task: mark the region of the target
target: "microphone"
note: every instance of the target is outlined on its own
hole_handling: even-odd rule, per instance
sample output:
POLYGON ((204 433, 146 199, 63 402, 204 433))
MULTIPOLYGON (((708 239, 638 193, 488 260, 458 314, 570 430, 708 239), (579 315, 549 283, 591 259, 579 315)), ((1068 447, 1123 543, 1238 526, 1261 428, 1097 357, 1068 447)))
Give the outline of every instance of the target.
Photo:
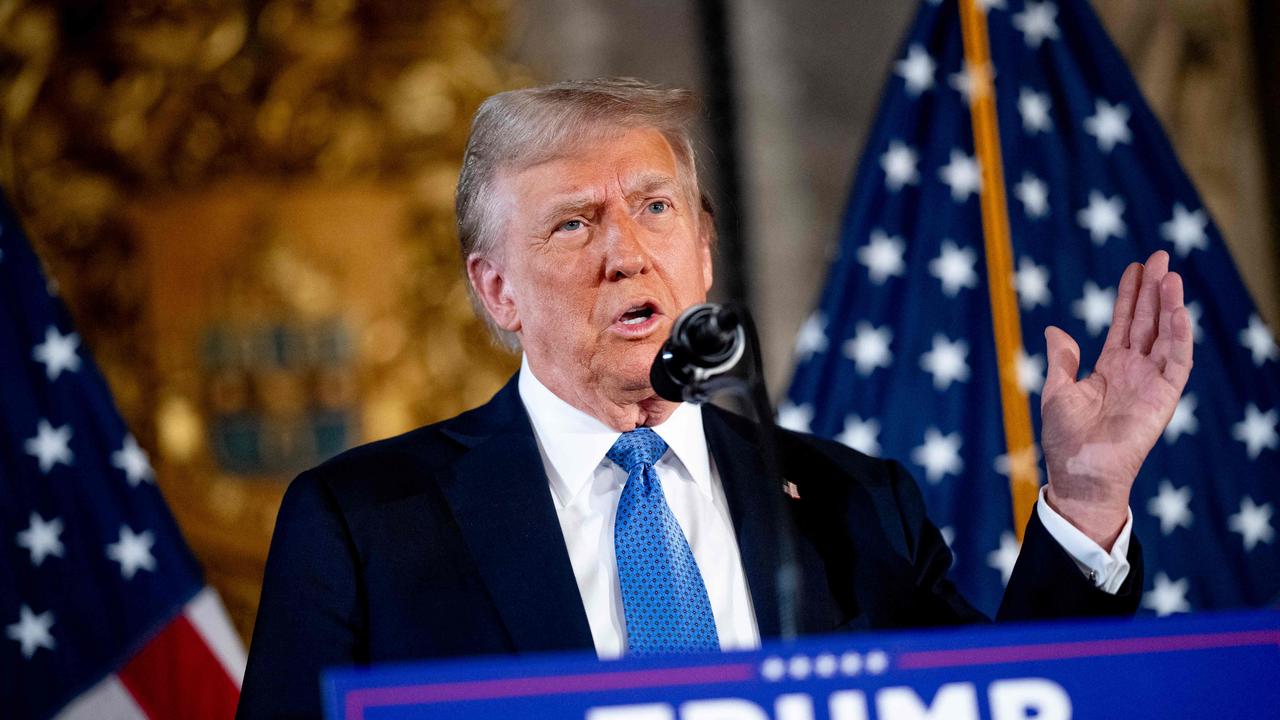
POLYGON ((779 490, 783 483, 779 461, 775 426, 764 380, 759 339, 749 311, 743 306, 706 303, 690 307, 678 317, 667 340, 658 353, 651 367, 650 382, 657 395, 671 401, 706 402, 715 391, 733 390, 752 404, 756 413, 759 448, 765 471, 761 478, 768 482, 765 491, 776 535, 777 559, 775 570, 777 606, 780 633, 783 639, 793 639, 798 635, 801 579, 802 573, 795 554, 792 519, 779 490), (749 348, 752 356, 744 377, 729 375, 749 348))
POLYGON ((704 303, 690 307, 681 314, 674 324, 669 338, 659 351, 651 368, 650 378, 653 389, 662 398, 677 402, 685 401, 697 403, 705 402, 710 395, 709 381, 733 369, 742 357, 746 348, 746 337, 738 311, 734 307, 712 303, 704 303))

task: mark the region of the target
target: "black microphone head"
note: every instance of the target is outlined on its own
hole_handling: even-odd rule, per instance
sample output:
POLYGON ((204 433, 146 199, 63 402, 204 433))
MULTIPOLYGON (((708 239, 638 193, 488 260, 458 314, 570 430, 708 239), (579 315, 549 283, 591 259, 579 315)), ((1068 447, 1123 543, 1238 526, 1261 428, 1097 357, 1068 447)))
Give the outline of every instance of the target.
POLYGON ((708 366, 715 366, 733 354, 737 338, 736 331, 740 323, 737 313, 727 306, 707 304, 700 307, 697 315, 691 316, 685 327, 688 347, 696 358, 702 359, 708 366))
POLYGON ((704 303, 687 308, 675 321, 670 336, 654 359, 650 374, 651 385, 658 396, 673 401, 703 402, 706 398, 706 382, 731 370, 743 354, 746 342, 741 318, 733 308, 716 304, 704 303))
POLYGON ((665 345, 660 351, 651 367, 650 379, 653 390, 661 398, 675 402, 683 402, 685 384, 673 377, 669 368, 675 364, 670 357, 670 352, 665 345))

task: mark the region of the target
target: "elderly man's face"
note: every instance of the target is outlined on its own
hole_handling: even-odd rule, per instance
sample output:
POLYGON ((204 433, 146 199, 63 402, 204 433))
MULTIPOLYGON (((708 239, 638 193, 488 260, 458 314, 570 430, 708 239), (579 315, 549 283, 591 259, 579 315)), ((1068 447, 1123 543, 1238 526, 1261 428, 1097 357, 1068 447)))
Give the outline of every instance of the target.
POLYGON ((494 258, 470 259, 468 268, 480 296, 500 326, 518 333, 535 375, 562 398, 615 426, 633 424, 614 410, 652 397, 647 371, 680 311, 705 299, 712 280, 708 219, 703 217, 694 193, 679 180, 675 155, 663 135, 654 129, 640 129, 579 147, 569 155, 499 177, 495 190, 506 226, 494 258))

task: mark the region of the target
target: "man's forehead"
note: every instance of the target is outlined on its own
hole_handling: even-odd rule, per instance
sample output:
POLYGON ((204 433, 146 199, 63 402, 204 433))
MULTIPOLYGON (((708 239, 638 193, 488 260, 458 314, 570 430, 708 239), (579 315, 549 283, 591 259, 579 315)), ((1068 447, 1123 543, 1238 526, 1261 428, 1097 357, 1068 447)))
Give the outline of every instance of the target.
POLYGON ((667 188, 679 189, 684 180, 679 163, 666 139, 655 130, 652 135, 631 133, 602 138, 595 142, 579 144, 556 153, 545 155, 536 162, 508 166, 497 173, 500 181, 512 189, 525 193, 532 192, 542 197, 596 194, 620 190, 626 195, 667 188))
POLYGON ((568 178, 561 178, 564 182, 539 185, 548 199, 556 200, 572 197, 594 197, 604 194, 608 194, 617 189, 627 196, 648 193, 666 189, 679 188, 680 182, 676 176, 670 173, 639 170, 598 178, 593 182, 576 182, 568 178))

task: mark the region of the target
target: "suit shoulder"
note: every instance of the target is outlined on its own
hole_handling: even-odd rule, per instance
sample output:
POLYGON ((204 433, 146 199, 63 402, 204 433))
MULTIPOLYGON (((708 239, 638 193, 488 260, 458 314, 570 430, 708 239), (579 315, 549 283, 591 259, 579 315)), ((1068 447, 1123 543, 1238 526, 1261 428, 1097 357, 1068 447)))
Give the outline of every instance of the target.
MULTIPOLYGON (((839 475, 845 475, 871 487, 892 485, 900 480, 904 473, 899 463, 893 460, 879 458, 856 450, 838 442, 811 434, 778 427, 776 436, 784 467, 808 475, 817 466, 837 470, 839 475)), ((710 407, 714 413, 743 437, 753 442, 758 438, 756 421, 718 407, 710 407)))
POLYGON ((311 493, 321 490, 330 494, 344 508, 353 509, 362 505, 390 500, 421 492, 424 484, 468 449, 450 431, 467 413, 397 435, 351 448, 300 474, 291 484, 288 494, 311 493))
POLYGON ((784 453, 788 456, 811 457, 816 456, 866 485, 874 487, 892 485, 901 480, 903 474, 900 464, 894 460, 879 458, 849 447, 839 442, 807 433, 779 428, 780 445, 785 448, 784 453))

